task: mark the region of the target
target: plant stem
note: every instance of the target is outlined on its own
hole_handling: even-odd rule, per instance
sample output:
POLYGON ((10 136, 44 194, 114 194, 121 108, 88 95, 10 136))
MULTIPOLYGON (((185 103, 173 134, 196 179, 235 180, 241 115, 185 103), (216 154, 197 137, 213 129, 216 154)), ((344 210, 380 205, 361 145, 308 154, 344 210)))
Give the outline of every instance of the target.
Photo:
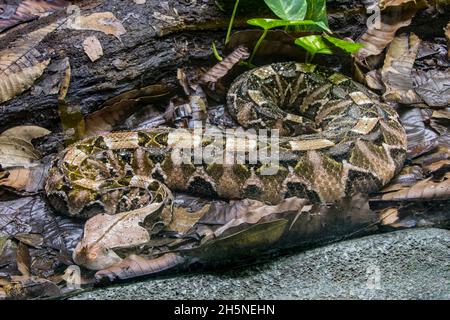
POLYGON ((263 33, 256 44, 254 48, 251 56, 249 62, 249 64, 252 64, 254 58, 259 48, 267 35, 267 34, 269 30, 265 28, 263 33))
POLYGON ((236 15, 239 4, 239 0, 236 0, 232 15, 227 32, 225 43, 226 44, 230 41, 231 33, 234 23, 234 22, 236 15))

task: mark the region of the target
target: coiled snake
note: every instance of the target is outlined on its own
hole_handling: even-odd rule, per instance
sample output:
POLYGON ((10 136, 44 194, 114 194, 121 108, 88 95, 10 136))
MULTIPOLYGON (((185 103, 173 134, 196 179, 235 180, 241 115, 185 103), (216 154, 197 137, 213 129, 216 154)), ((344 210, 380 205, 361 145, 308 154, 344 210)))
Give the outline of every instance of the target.
MULTIPOLYGON (((214 197, 233 199, 251 198, 271 203, 278 203, 284 198, 296 196, 309 199, 313 202, 329 203, 356 193, 368 193, 376 191, 389 182, 402 167, 406 153, 406 135, 395 111, 389 106, 380 102, 377 96, 345 76, 328 69, 312 65, 289 62, 260 67, 243 74, 232 84, 227 97, 229 113, 245 128, 265 129, 279 129, 281 136, 277 143, 278 159, 276 174, 263 174, 265 162, 228 164, 199 162, 177 163, 171 155, 181 135, 173 129, 161 128, 146 131, 118 132, 86 139, 71 146, 62 152, 54 162, 46 183, 46 194, 56 210, 67 215, 87 218, 103 212, 110 214, 132 210, 139 210, 155 200, 171 202, 170 190, 184 191, 214 197)), ((160 227, 170 222, 170 214, 164 211, 154 227, 159 223, 160 227)), ((217 143, 212 139, 203 137, 198 145, 204 147, 217 143)), ((231 152, 228 144, 222 141, 225 152, 231 152)), ((266 149, 275 149, 272 142, 266 149)))

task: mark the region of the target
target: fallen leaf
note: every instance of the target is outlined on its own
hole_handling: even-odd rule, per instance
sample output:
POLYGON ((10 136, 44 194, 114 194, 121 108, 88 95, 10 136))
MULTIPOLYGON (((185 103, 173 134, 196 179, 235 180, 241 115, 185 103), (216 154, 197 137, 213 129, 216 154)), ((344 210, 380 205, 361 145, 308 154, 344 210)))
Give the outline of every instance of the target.
POLYGON ((6 171, 3 177, 0 177, 0 186, 9 188, 20 193, 27 194, 33 194, 44 190, 45 180, 49 166, 44 164, 39 164, 33 167, 23 168, 13 168, 6 171))
POLYGON ((414 74, 414 84, 416 93, 423 99, 428 106, 433 107, 448 107, 450 104, 450 70, 443 71, 437 70, 433 70, 426 72, 421 70, 417 70, 414 74))
POLYGON ((57 10, 65 7, 70 4, 68 1, 60 0, 43 1, 29 0, 15 1, 19 4, 17 6, 13 4, 0 4, 0 10, 3 14, 2 15, 6 12, 11 12, 8 17, 0 19, 0 32, 24 22, 26 22, 48 14, 57 10))
POLYGON ((401 110, 400 115, 401 122, 405 129, 407 134, 408 146, 408 158, 413 159, 437 147, 439 135, 425 125, 428 120, 428 116, 425 110, 417 108, 409 108, 405 110, 401 110))
POLYGON ((89 115, 85 119, 85 131, 82 137, 87 137, 112 131, 118 124, 132 114, 132 113, 138 106, 158 101, 166 97, 171 93, 171 89, 167 85, 161 84, 156 84, 126 92, 105 102, 99 110, 89 115))
POLYGON ((385 87, 382 81, 382 77, 381 72, 380 70, 373 70, 369 72, 364 76, 364 80, 369 88, 373 90, 376 90, 381 91, 385 90, 385 87))
POLYGON ((90 36, 85 39, 83 43, 83 47, 85 52, 88 56, 92 62, 94 62, 100 58, 103 54, 103 49, 101 44, 97 37, 93 36, 90 36))
POLYGON ((247 48, 243 46, 239 46, 238 48, 234 50, 231 54, 226 57, 222 61, 218 63, 199 79, 200 84, 206 84, 211 85, 215 83, 222 78, 239 62, 248 58, 249 58, 250 54, 247 48))
POLYGON ((88 30, 99 31, 109 35, 113 35, 120 40, 120 36, 125 34, 126 31, 122 24, 115 16, 112 12, 99 12, 86 16, 76 16, 73 20, 69 20, 68 25, 68 29, 81 30, 88 30))
POLYGON ((7 101, 20 94, 31 87, 36 79, 40 77, 50 62, 50 59, 45 59, 40 52, 34 49, 46 36, 57 28, 58 24, 54 23, 32 32, 14 42, 7 48, 0 51, 0 103, 7 101))
POLYGON ((172 200, 172 196, 170 190, 158 182, 159 186, 155 192, 159 195, 152 198, 155 199, 161 198, 163 201, 151 203, 142 208, 113 215, 104 214, 100 214, 88 220, 85 225, 84 235, 82 240, 77 246, 72 257, 76 263, 92 270, 102 270, 120 262, 122 258, 118 256, 114 249, 133 248, 145 244, 150 241, 151 235, 157 232, 168 225, 172 218, 172 214, 170 204, 172 200), (151 221, 150 226, 146 227, 143 226, 146 221, 151 221))
POLYGON ((17 257, 16 259, 18 268, 22 275, 26 277, 30 277, 31 275, 31 257, 27 246, 21 242, 18 244, 17 257))
POLYGON ((95 275, 97 282, 101 282, 107 279, 111 282, 117 279, 125 280, 142 276, 159 274, 165 271, 178 267, 184 263, 185 259, 177 254, 171 253, 167 253, 158 258, 150 259, 136 255, 131 255, 123 260, 119 263, 108 268, 97 272, 95 275))
POLYGON ((401 28, 411 24, 412 18, 415 14, 417 10, 402 10, 402 6, 394 9, 387 13, 381 15, 381 20, 379 24, 373 21, 368 29, 357 41, 365 46, 360 49, 356 55, 359 61, 363 61, 370 56, 376 56, 382 53, 386 47, 390 44, 395 37, 397 31, 401 28))
POLYGON ((390 46, 385 58, 384 65, 381 72, 382 80, 386 87, 386 91, 383 96, 385 101, 396 102, 406 104, 413 104, 423 102, 414 90, 413 85, 412 71, 417 55, 421 41, 415 34, 411 33, 410 35, 405 34, 395 37, 390 46))
POLYGON ((36 126, 18 126, 7 130, 1 133, 1 136, 13 137, 24 140, 30 143, 33 139, 37 138, 42 137, 51 133, 50 131, 44 128, 36 126))
POLYGON ((27 233, 21 233, 17 234, 13 237, 22 243, 32 247, 38 247, 42 245, 44 240, 43 236, 39 234, 27 233))
POLYGON ((398 191, 384 194, 381 199, 384 201, 409 201, 416 200, 414 201, 422 200, 420 201, 429 200, 447 200, 450 196, 450 179, 446 179, 439 182, 435 182, 428 178, 417 183, 410 187, 407 187, 398 191))
POLYGON ((400 6, 412 1, 416 2, 418 0, 380 0, 379 3, 379 8, 382 10, 384 10, 390 7, 400 6))
POLYGON ((399 220, 398 213, 398 209, 396 208, 386 208, 388 209, 384 209, 380 214, 380 224, 383 225, 390 225, 395 223, 399 220))
POLYGON ((32 144, 24 140, 18 138, 5 136, 0 136, 0 164, 4 170, 13 167, 22 167, 27 168, 38 164, 38 160, 40 159, 40 156, 34 148, 32 144))
POLYGON ((72 251, 81 238, 83 227, 82 222, 58 216, 55 216, 45 201, 39 196, 25 197, 9 201, 0 201, 0 233, 6 234, 14 237, 18 235, 29 234, 42 235, 44 243, 46 248, 51 248, 62 254, 72 251))

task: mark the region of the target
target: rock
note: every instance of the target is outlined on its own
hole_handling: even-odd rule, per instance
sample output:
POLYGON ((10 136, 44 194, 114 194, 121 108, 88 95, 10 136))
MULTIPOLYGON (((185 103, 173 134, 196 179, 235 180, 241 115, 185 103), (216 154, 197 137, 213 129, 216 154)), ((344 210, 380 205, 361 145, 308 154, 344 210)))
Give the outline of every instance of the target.
POLYGON ((150 279, 140 282, 102 289, 78 295, 72 299, 262 299, 450 299, 450 231, 441 229, 412 229, 383 234, 342 242, 305 252, 279 258, 269 263, 218 273, 186 274, 170 278, 150 279))

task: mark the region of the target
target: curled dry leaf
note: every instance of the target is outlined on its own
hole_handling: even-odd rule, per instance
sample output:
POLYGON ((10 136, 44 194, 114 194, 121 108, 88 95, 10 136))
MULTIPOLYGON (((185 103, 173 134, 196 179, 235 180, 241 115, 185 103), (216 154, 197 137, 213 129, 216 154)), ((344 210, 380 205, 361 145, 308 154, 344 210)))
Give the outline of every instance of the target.
POLYGON ((437 147, 439 135, 429 128, 424 124, 428 121, 429 117, 425 110, 417 108, 401 110, 400 117, 402 124, 406 130, 408 143, 408 157, 411 159, 415 158, 423 154, 428 152, 437 147))
POLYGON ((154 202, 142 208, 117 214, 112 216, 107 214, 100 214, 88 220, 85 225, 84 235, 82 240, 77 246, 72 257, 76 263, 92 270, 102 270, 120 262, 122 258, 118 256, 114 249, 135 248, 140 245, 143 245, 150 241, 151 234, 158 230, 168 225, 172 219, 172 215, 170 206, 166 206, 171 200, 171 192, 161 184, 162 199, 162 202, 154 202), (143 226, 145 221, 152 221, 150 226, 146 228, 143 226))
POLYGON ((132 114, 132 113, 138 106, 156 102, 166 97, 171 93, 171 89, 167 85, 161 84, 154 84, 142 88, 129 91, 126 92, 105 102, 101 109, 89 115, 85 119, 85 128, 84 137, 86 137, 111 131, 122 121, 132 114))
POLYGON ((382 10, 384 10, 390 7, 400 6, 412 1, 416 2, 418 0, 380 0, 379 3, 379 8, 382 10))
POLYGON ((4 30, 12 27, 24 22, 26 22, 45 15, 59 9, 66 7, 69 3, 68 1, 60 0, 43 1, 29 0, 23 0, 21 1, 16 1, 17 5, 11 4, 0 4, 0 12, 4 14, 9 12, 10 14, 0 20, 0 33, 4 30))
POLYGON ((95 275, 96 281, 101 282, 107 279, 111 281, 118 279, 122 280, 134 278, 147 275, 155 275, 172 269, 178 267, 184 263, 185 259, 182 257, 174 253, 167 253, 157 258, 149 259, 136 255, 131 255, 123 260, 119 263, 104 270, 98 271, 95 275))
POLYGON ((385 87, 382 81, 382 77, 381 72, 380 70, 373 70, 369 72, 364 76, 364 78, 365 82, 369 88, 373 90, 382 91, 386 88, 385 87))
POLYGON ((411 201, 438 200, 447 200, 450 196, 450 175, 448 172, 445 176, 443 181, 435 182, 431 180, 431 178, 426 179, 419 182, 410 187, 406 187, 394 192, 388 193, 382 195, 381 200, 386 201, 411 201))
POLYGON ((8 188, 21 194, 33 194, 44 190, 45 179, 47 174, 48 166, 44 164, 40 164, 32 167, 24 168, 13 168, 6 171, 4 175, 0 179, 0 186, 8 188))
POLYGON ((36 126, 18 126, 7 130, 1 133, 1 136, 13 137, 21 139, 31 143, 32 139, 42 137, 51 133, 50 131, 44 128, 36 126))
POLYGON ((16 258, 18 270, 20 271, 22 275, 26 277, 30 277, 31 275, 31 258, 30 253, 28 248, 24 243, 20 242, 18 246, 17 254, 17 258, 16 258))
POLYGON ((93 36, 90 36, 85 39, 83 43, 83 47, 85 52, 88 56, 92 62, 94 62, 100 58, 103 54, 103 49, 101 44, 97 37, 93 36))
POLYGON ((250 54, 247 48, 243 46, 239 46, 239 47, 212 68, 200 78, 200 84, 206 84, 211 85, 215 83, 226 75, 235 65, 241 61, 249 58, 250 54))
POLYGON ((37 164, 40 157, 39 153, 35 150, 32 144, 24 140, 18 138, 5 136, 0 136, 0 164, 4 170, 13 167, 22 167, 27 168, 33 166, 37 164))
POLYGON ((399 220, 398 213, 398 209, 396 208, 385 208, 380 214, 380 224, 383 225, 391 225, 395 223, 399 220))
POLYGON ((126 31, 122 24, 115 16, 112 12, 99 12, 86 16, 77 16, 74 18, 69 20, 67 25, 69 29, 80 30, 88 30, 99 31, 109 35, 113 35, 120 40, 120 36, 125 34, 126 31))
POLYGON ((398 9, 392 10, 389 12, 381 15, 381 21, 377 22, 375 17, 367 31, 357 41, 365 46, 359 50, 356 56, 359 61, 363 61, 370 56, 375 56, 381 54, 384 50, 391 42, 395 37, 397 31, 401 28, 410 25, 412 18, 416 12, 414 9, 410 10, 402 10, 400 6, 398 9))
POLYGON ((0 150, 0 163, 3 169, 9 169, 0 175, 0 186, 6 187, 19 192, 30 193, 34 193, 42 190, 48 165, 43 164, 37 161, 40 157, 39 153, 35 150, 31 143, 33 139, 47 135, 51 132, 41 127, 33 126, 18 126, 4 131, 0 136, 0 145, 5 147, 0 150))
POLYGON ((437 108, 448 107, 450 104, 450 70, 442 71, 437 70, 433 70, 426 72, 419 70, 414 73, 414 78, 415 90, 419 96, 423 99, 428 106, 437 108))
POLYGON ((412 71, 417 55, 421 41, 415 34, 411 33, 410 35, 404 34, 396 37, 392 42, 387 53, 383 67, 381 72, 382 80, 386 87, 386 91, 383 96, 386 101, 395 102, 406 104, 413 104, 423 102, 414 90, 413 86, 412 71))
POLYGON ((32 197, 25 197, 10 201, 6 201, 0 202, 0 232, 15 237, 25 234, 42 235, 45 247, 54 249, 62 254, 72 250, 79 241, 81 237, 83 227, 80 222, 58 216, 54 216, 51 210, 43 199, 37 195, 32 197))
POLYGON ((54 23, 32 32, 14 42, 7 48, 0 52, 0 103, 7 101, 15 97, 31 87, 36 79, 38 79, 43 73, 50 61, 49 59, 45 59, 35 48, 43 39, 46 36, 57 28, 57 23, 54 23))

